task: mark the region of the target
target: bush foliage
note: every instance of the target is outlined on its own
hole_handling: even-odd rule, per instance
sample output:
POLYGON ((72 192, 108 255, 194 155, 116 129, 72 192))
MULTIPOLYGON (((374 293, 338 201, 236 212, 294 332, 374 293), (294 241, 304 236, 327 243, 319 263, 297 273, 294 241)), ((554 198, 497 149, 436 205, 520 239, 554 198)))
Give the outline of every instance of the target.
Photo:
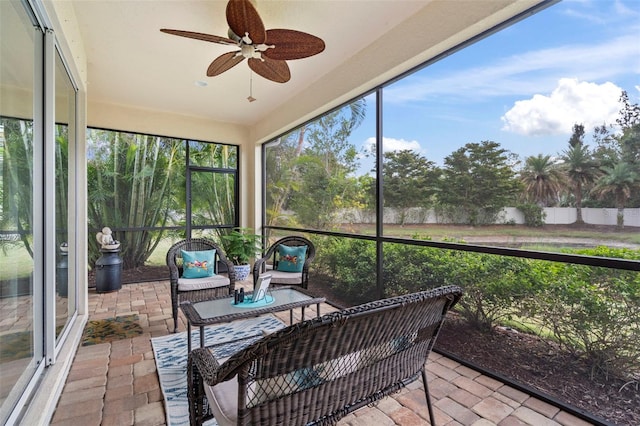
MULTIPOLYGON (((640 350, 637 344, 640 340, 640 273, 614 269, 445 249, 389 243, 383 245, 383 289, 376 288, 376 242, 334 237, 323 242, 322 258, 323 271, 334 278, 335 288, 344 299, 354 304, 453 284, 463 287, 465 294, 457 308, 460 315, 481 332, 487 331, 497 325, 520 323, 523 329, 536 329, 546 337, 551 336, 564 349, 589 362, 592 368, 592 375, 614 375, 625 378, 640 371, 640 350)), ((572 250, 572 253, 613 258, 640 259, 640 250, 634 250, 599 247, 594 249, 572 250)))
POLYGON ((517 209, 523 213, 526 226, 533 227, 541 227, 545 225, 546 214, 543 209, 543 208, 536 204, 532 203, 526 203, 517 205, 517 209))
MULTIPOLYGON (((592 368, 592 376, 613 374, 618 376, 640 371, 640 349, 637 344, 640 340, 640 273, 636 272, 569 264, 545 264, 540 261, 531 266, 538 269, 544 288, 538 297, 531 301, 534 307, 530 314, 541 322, 545 329, 551 330, 556 340, 566 349, 588 360, 592 368)), ((599 247, 594 249, 575 250, 579 254, 634 259, 640 259, 640 251, 599 247)))

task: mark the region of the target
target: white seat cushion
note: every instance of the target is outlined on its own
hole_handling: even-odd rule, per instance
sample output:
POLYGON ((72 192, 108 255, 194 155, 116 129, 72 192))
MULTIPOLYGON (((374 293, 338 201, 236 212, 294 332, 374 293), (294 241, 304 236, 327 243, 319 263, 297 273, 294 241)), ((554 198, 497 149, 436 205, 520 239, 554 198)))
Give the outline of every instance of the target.
POLYGON ((358 352, 350 353, 338 358, 326 361, 314 367, 318 372, 320 378, 325 381, 335 380, 357 371, 361 366, 361 353, 359 350, 358 352))
POLYGON ((268 274, 272 275, 271 283, 278 284, 284 284, 288 285, 295 284, 302 284, 302 272, 286 272, 274 270, 270 270, 268 274))
MULTIPOLYGON (((219 426, 234 426, 237 424, 238 396, 238 385, 237 376, 227 381, 219 383, 214 386, 204 385, 205 394, 208 400, 212 413, 217 421, 219 426)), ((296 392, 305 388, 307 384, 305 382, 306 376, 300 375, 301 369, 296 372, 290 373, 276 377, 264 379, 251 385, 248 390, 248 394, 251 399, 250 403, 257 405, 271 399, 296 392)), ((315 380, 322 380, 316 375, 312 375, 310 385, 316 384, 315 380)), ((302 369, 311 371, 310 369, 302 369)))
POLYGON ((204 386, 205 393, 209 402, 211 410, 219 426, 236 426, 237 422, 238 385, 237 380, 237 375, 230 380, 218 384, 214 386, 204 386))
POLYGON ((190 291, 208 289, 222 287, 227 286, 231 283, 228 277, 221 275, 215 275, 210 277, 196 278, 178 278, 178 291, 190 291))

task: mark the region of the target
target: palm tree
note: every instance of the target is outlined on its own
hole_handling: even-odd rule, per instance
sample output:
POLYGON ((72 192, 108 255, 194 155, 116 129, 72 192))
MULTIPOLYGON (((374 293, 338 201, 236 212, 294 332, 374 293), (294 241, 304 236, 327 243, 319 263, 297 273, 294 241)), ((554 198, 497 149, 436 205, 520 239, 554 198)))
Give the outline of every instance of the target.
MULTIPOLYGON (((88 187, 88 207, 89 227, 98 229, 106 225, 116 228, 130 230, 136 228, 140 231, 119 231, 118 238, 122 244, 123 269, 135 268, 144 264, 162 238, 162 233, 149 230, 155 227, 163 228, 169 220, 174 206, 172 196, 176 191, 177 186, 172 184, 178 175, 184 175, 184 148, 181 140, 148 135, 95 129, 90 129, 87 136, 91 159, 87 161, 88 187)), ((91 255, 97 254, 95 249, 91 255)))
POLYGON ((583 186, 591 184, 599 177, 600 173, 598 163, 594 158, 592 154, 587 147, 582 144, 576 144, 563 151, 562 160, 564 161, 563 168, 572 185, 575 199, 575 204, 577 212, 576 224, 583 224, 582 211, 582 198, 583 186))
MULTIPOLYGON (((284 214, 286 210, 286 204, 290 201, 292 193, 299 189, 301 182, 299 163, 307 137, 308 132, 311 132, 314 125, 322 124, 322 118, 306 124, 284 136, 279 137, 267 144, 268 147, 280 147, 276 149, 266 149, 267 179, 267 215, 266 220, 268 226, 279 225, 281 220, 291 220, 290 215, 284 214)), ((336 111, 335 114, 340 116, 343 120, 345 131, 349 133, 360 125, 366 116, 367 108, 366 98, 361 98, 336 111)))
MULTIPOLYGON (((0 125, 3 129, 4 135, 4 142, 2 150, 2 169, 1 174, 2 197, 5 201, 10 200, 0 207, 0 229, 17 233, 28 254, 33 257, 33 248, 31 244, 33 229, 32 201, 33 193, 33 177, 34 173, 33 166, 33 121, 10 118, 0 118, 0 125)), ((5 248, 6 241, 2 241, 0 248, 5 248)))
POLYGON ((593 190, 594 195, 601 199, 610 195, 614 196, 616 208, 618 209, 617 214, 617 225, 620 230, 624 227, 624 211, 625 203, 630 197, 634 190, 640 186, 640 176, 635 168, 632 164, 620 161, 612 167, 603 167, 604 174, 597 182, 593 190))
POLYGON ((557 201, 559 193, 562 187, 563 174, 561 170, 551 159, 551 155, 545 155, 539 154, 536 156, 530 156, 526 158, 524 167, 520 175, 520 179, 524 186, 525 196, 531 201, 542 207, 553 205, 557 201))

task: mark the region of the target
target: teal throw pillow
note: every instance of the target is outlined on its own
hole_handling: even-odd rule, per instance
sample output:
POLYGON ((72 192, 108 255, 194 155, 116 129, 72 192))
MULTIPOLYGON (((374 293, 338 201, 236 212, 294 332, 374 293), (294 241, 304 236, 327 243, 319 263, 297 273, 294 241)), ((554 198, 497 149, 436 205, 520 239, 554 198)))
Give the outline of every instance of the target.
POLYGON ((303 390, 307 389, 321 385, 324 381, 318 372, 314 368, 310 367, 304 367, 304 368, 296 370, 293 374, 294 379, 299 390, 303 390))
POLYGON ((276 267, 276 270, 284 272, 302 272, 306 257, 307 245, 292 247, 284 245, 280 245, 278 248, 278 259, 276 267))
POLYGON ((183 261, 183 271, 182 278, 201 278, 214 276, 215 250, 197 251, 187 251, 181 250, 183 261))

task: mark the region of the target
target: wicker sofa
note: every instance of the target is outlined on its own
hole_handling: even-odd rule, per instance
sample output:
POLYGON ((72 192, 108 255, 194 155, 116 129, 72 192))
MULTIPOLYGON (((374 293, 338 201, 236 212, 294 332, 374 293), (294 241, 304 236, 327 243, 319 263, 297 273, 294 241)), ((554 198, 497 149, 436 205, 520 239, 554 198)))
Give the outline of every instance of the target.
POLYGON ((426 379, 425 364, 448 310, 456 304, 463 294, 458 286, 447 286, 423 292, 377 301, 332 313, 296 324, 264 337, 220 364, 208 348, 198 348, 190 354, 188 364, 188 394, 191 424, 199 425, 214 415, 220 425, 332 425, 345 415, 395 392, 421 376, 423 381, 431 425, 434 421, 426 379))

